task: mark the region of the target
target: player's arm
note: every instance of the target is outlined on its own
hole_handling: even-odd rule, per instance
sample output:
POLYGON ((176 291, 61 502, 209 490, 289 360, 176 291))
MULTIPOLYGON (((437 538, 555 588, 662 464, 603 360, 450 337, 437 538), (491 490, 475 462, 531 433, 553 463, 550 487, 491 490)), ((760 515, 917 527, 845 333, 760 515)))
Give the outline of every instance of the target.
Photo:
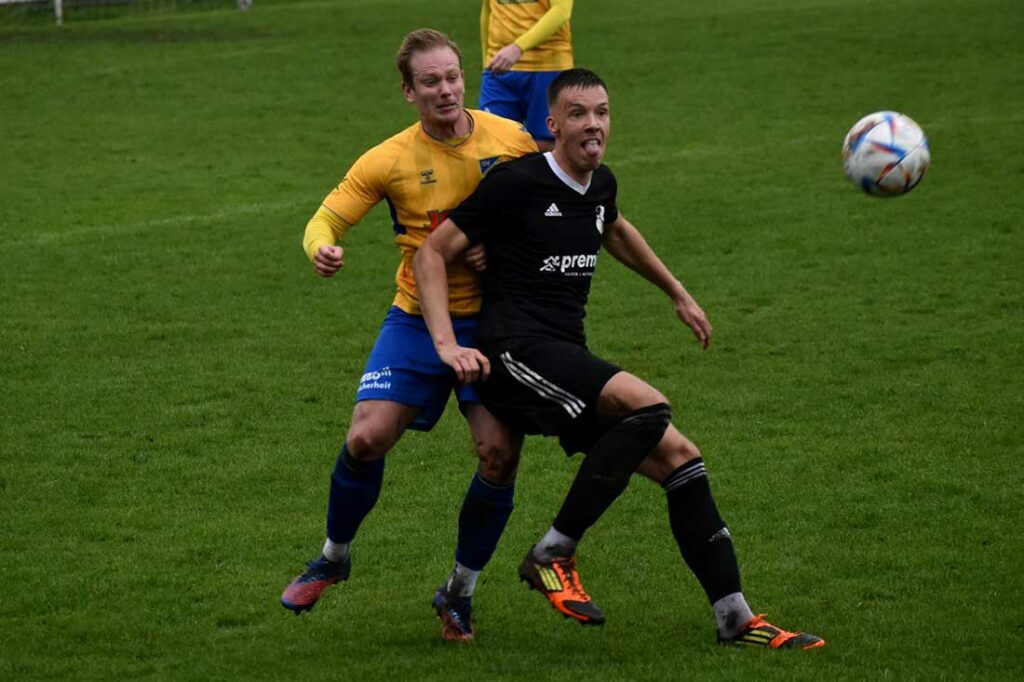
POLYGON ((317 274, 323 277, 331 277, 344 265, 343 256, 343 248, 337 245, 351 226, 349 223, 325 206, 321 206, 307 224, 303 235, 303 247, 308 257, 314 264, 317 274))
POLYGON ((471 383, 479 379, 486 379, 490 372, 489 360, 476 349, 458 346, 449 311, 447 266, 471 245, 469 239, 451 219, 446 219, 419 248, 413 260, 413 265, 421 309, 439 357, 455 371, 460 382, 471 383))
POLYGON ((510 44, 498 51, 487 66, 493 73, 500 74, 509 71, 519 59, 523 53, 540 45, 556 33, 571 17, 573 5, 573 0, 551 0, 549 9, 530 29, 519 36, 510 44))
POLYGON ((464 259, 467 265, 476 271, 481 273, 485 271, 487 266, 486 255, 486 250, 483 244, 477 244, 467 249, 464 253, 464 259))
POLYGON ((303 249, 321 277, 332 277, 343 265, 343 250, 338 244, 349 229, 356 224, 385 196, 388 174, 402 148, 386 142, 367 151, 351 166, 339 185, 325 197, 318 211, 307 224, 303 239, 303 249))
POLYGON ((488 48, 489 25, 490 19, 490 11, 489 0, 482 0, 482 5, 480 19, 480 28, 481 40, 482 58, 484 61, 484 69, 488 68, 486 60, 488 48))
POLYGON ((614 222, 605 225, 603 236, 603 247, 619 261, 657 286, 673 301, 677 314, 684 323, 689 326, 704 349, 708 348, 712 333, 712 328, 704 312, 678 279, 667 268, 635 227, 619 213, 614 222))

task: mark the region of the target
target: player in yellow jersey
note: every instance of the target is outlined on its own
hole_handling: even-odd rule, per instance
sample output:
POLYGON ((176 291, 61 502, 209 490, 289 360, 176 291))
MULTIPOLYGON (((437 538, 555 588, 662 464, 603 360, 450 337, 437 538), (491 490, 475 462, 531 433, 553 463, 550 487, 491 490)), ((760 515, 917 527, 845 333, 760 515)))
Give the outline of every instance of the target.
MULTIPOLYGON (((464 78, 458 46, 442 33, 424 28, 406 35, 396 58, 405 99, 417 107, 420 121, 361 155, 307 225, 302 245, 320 277, 333 277, 343 265, 343 248, 336 244, 381 199, 388 203, 401 259, 396 275, 397 293, 362 375, 351 423, 332 475, 327 512, 327 538, 321 555, 287 586, 281 598, 282 605, 298 614, 312 608, 326 588, 348 578, 351 567, 350 544, 361 522, 375 505, 380 492, 385 456, 407 429, 428 430, 438 421, 453 389, 469 425, 480 463, 463 501, 454 572, 433 598, 445 639, 472 639, 471 598, 477 577, 493 553, 512 508, 514 477, 522 441, 488 413, 471 385, 459 385, 455 373, 439 359, 421 314, 411 257, 430 234, 496 164, 537 150, 522 126, 499 116, 463 108, 464 78)), ((451 312, 461 342, 472 346, 481 297, 479 277, 464 261, 453 268, 450 291, 451 312)))
POLYGON ((483 0, 480 20, 484 71, 482 77, 479 105, 481 109, 524 123, 542 151, 553 149, 553 139, 545 123, 548 115, 547 89, 552 80, 562 71, 573 67, 570 21, 574 0, 483 0))

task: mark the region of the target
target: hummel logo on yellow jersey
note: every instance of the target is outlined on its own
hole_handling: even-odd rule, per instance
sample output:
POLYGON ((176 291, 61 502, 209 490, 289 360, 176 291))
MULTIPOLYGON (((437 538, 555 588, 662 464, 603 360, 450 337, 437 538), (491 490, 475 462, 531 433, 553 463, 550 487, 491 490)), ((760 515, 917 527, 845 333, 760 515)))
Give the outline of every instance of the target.
POLYGON ((432 184, 438 182, 433 176, 434 171, 432 168, 420 171, 421 180, 421 184, 432 184))

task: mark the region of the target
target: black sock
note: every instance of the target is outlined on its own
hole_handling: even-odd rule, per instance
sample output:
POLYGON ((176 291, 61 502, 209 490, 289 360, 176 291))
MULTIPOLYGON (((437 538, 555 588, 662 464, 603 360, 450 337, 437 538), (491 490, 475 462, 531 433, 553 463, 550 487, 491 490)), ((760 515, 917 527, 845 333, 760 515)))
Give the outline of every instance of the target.
POLYGON ((666 491, 671 529, 685 561, 700 583, 712 605, 724 596, 741 591, 738 565, 729 531, 719 514, 713 499, 703 460, 697 458, 682 465, 666 478, 662 485, 666 491))
POLYGON ((657 445, 671 421, 671 407, 664 402, 629 413, 600 437, 590 450, 580 467, 553 525, 560 532, 576 540, 581 539, 586 530, 593 525, 628 485, 629 479, 640 463, 657 445))

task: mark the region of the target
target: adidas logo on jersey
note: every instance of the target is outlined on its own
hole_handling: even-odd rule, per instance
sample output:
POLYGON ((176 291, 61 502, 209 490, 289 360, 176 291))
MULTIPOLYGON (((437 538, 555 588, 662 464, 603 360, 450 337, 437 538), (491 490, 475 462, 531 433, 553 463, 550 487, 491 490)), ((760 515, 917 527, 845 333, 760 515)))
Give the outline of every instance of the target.
POLYGON ((561 217, 562 214, 556 204, 552 203, 546 210, 544 214, 546 218, 547 217, 561 217))

